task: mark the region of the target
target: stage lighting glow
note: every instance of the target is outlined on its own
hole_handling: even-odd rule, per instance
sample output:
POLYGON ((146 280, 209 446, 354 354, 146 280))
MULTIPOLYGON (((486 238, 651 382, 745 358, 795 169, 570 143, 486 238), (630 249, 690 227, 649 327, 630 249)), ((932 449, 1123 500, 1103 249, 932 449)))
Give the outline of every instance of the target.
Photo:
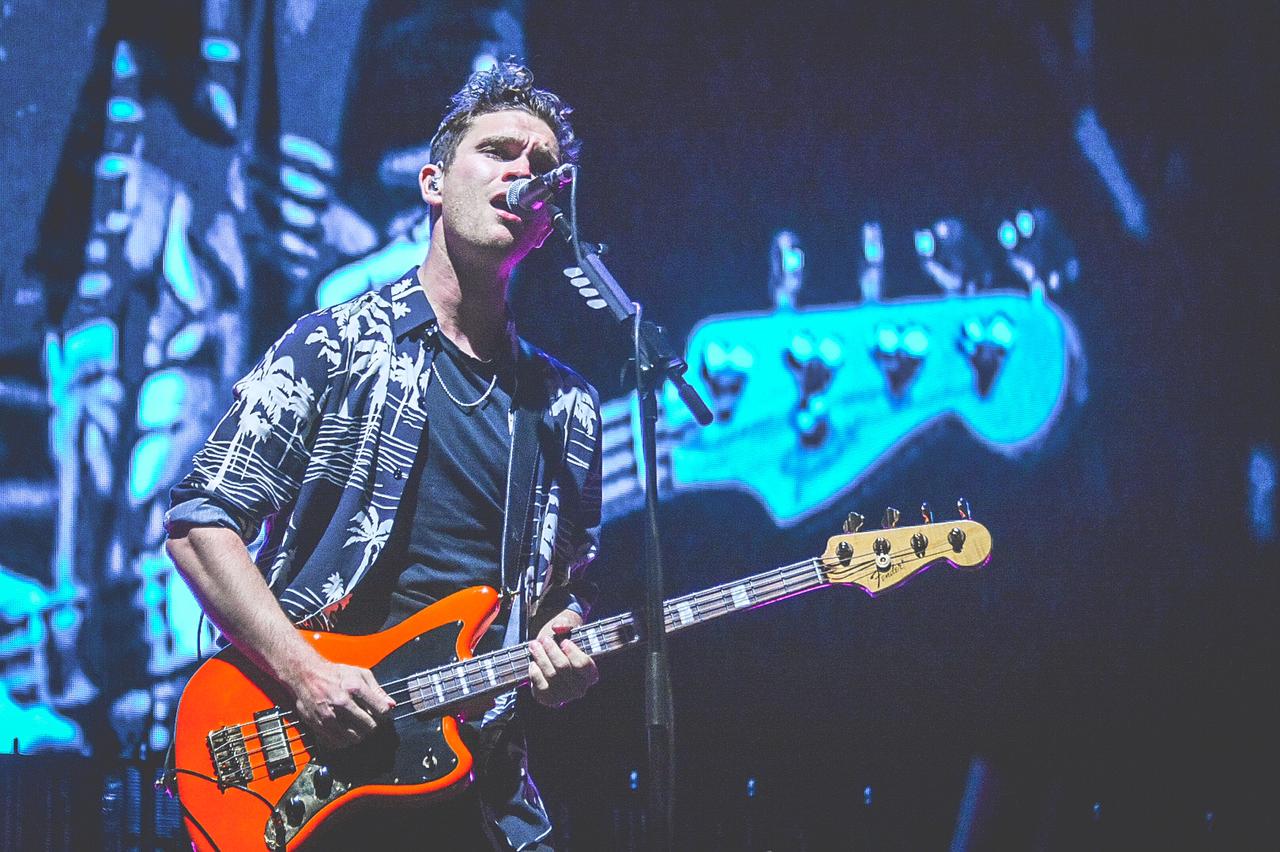
POLYGON ((791 247, 784 247, 781 252, 783 270, 788 273, 798 273, 804 268, 804 253, 802 249, 793 246, 791 247))
POLYGON ((78 281, 77 290, 80 296, 87 298, 97 298, 109 291, 111 287, 111 278, 107 273, 98 271, 84 273, 78 281))
POLYGON ((482 52, 477 54, 473 60, 472 67, 473 72, 485 71, 494 68, 497 64, 497 59, 492 53, 486 52, 482 52))
POLYGON ((1255 541, 1265 544, 1273 542, 1276 537, 1275 498, 1277 471, 1276 456, 1270 448, 1264 445, 1256 445, 1251 448, 1248 464, 1247 480, 1248 484, 1248 515, 1250 531, 1255 541))
POLYGON ((73 607, 56 607, 51 611, 50 624, 51 628, 57 632, 64 632, 72 630, 76 625, 79 620, 79 616, 73 607))
POLYGON ((212 84, 207 90, 210 101, 211 108, 217 116, 226 117, 230 122, 234 122, 237 111, 234 101, 229 91, 223 86, 219 84, 212 84))
POLYGON ((131 162, 129 158, 116 154, 108 154, 99 159, 96 170, 98 176, 107 179, 119 177, 127 173, 131 162))
POLYGON ((975 343, 982 342, 986 337, 986 330, 983 323, 978 319, 974 318, 967 321, 964 326, 964 335, 971 341, 975 343))
POLYGON ((140 104, 131 98, 117 96, 111 98, 108 102, 108 114, 111 120, 119 122, 135 122, 142 119, 144 112, 140 104))
POLYGON ((240 58, 240 50, 238 45, 233 41, 223 38, 209 37, 202 40, 201 51, 205 59, 216 62, 234 62, 240 58))
POLYGON ((66 336, 65 345, 66 365, 73 370, 91 366, 113 373, 117 367, 116 347, 117 335, 115 325, 107 320, 96 320, 71 332, 66 336))
POLYGON ((803 433, 808 433, 812 431, 817 423, 817 418, 814 412, 808 408, 802 408, 795 413, 795 426, 803 433))
POLYGON ((130 464, 129 483, 129 496, 135 505, 149 499, 163 483, 165 462, 171 454, 172 438, 166 433, 152 433, 141 438, 134 447, 130 464))
POLYGON ((928 258, 933 256, 936 250, 936 240, 933 233, 930 229, 921 229, 916 231, 914 239, 916 251, 920 256, 928 258))
POLYGON ((997 230, 997 236, 1000 243, 1004 248, 1011 250, 1016 247, 1018 240, 1018 231, 1012 222, 1005 220, 1000 225, 997 230))
POLYGON ((285 165, 280 168, 280 176, 281 184, 289 191, 299 196, 313 200, 322 200, 326 194, 326 190, 323 183, 313 176, 305 173, 292 166, 285 165))
POLYGON ((1015 223, 1017 231, 1025 238, 1030 238, 1035 230, 1035 220, 1033 214, 1026 210, 1019 210, 1015 217, 1015 223))
POLYGON ((754 358, 750 351, 744 347, 740 346, 735 346, 730 350, 729 357, 730 363, 737 369, 745 370, 751 368, 754 363, 754 358))
POLYGON ((137 420, 140 427, 146 429, 159 429, 171 425, 181 417, 187 394, 187 381, 179 371, 170 369, 157 372, 148 377, 143 383, 139 392, 137 420))
POLYGON ((281 152, 287 156, 303 161, 327 172, 332 171, 335 167, 335 161, 332 154, 318 143, 305 137, 287 133, 282 135, 280 142, 281 152))
POLYGON ((200 349, 200 344, 205 343, 205 322, 192 322, 170 338, 169 343, 165 350, 173 361, 185 361, 200 349))
POLYGON ((814 345, 811 339, 806 335, 801 334, 793 336, 791 343, 791 351, 799 360, 806 360, 812 357, 814 353, 814 345))
POLYGON ((718 370, 723 367, 728 358, 728 354, 725 348, 718 343, 713 342, 708 344, 704 354, 704 360, 708 369, 713 371, 718 370))
POLYGON ((116 78, 124 78, 136 75, 138 69, 128 42, 119 42, 116 47, 113 62, 113 73, 116 78))
POLYGON ((888 354, 895 352, 899 349, 901 341, 899 331, 892 326, 886 325, 881 325, 876 332, 876 340, 877 346, 881 352, 888 354))
POLYGON ((902 347, 910 356, 919 357, 925 354, 929 347, 929 339, 927 334, 921 327, 911 327, 901 336, 902 347))
POLYGON ((1012 344, 1014 337, 1014 329, 1006 316, 998 315, 990 321, 987 327, 987 336, 994 343, 1002 347, 1006 348, 1012 344))
POLYGON ((297 228, 308 229, 315 226, 318 221, 318 216, 314 210, 289 198, 283 198, 279 207, 286 222, 297 228))
POLYGON ((1135 185, 1130 179, 1094 108, 1088 107, 1080 111, 1076 121, 1075 138, 1085 156, 1089 159, 1108 188, 1128 231, 1135 236, 1144 239, 1149 236, 1149 228, 1146 218, 1145 201, 1135 185))
POLYGON ((780 230, 774 234, 770 251, 770 267, 769 288, 776 308, 792 309, 795 305, 798 294, 804 283, 804 272, 805 256, 796 233, 786 230, 780 230))
POLYGON ((830 337, 826 337, 821 340, 818 348, 819 354, 823 361, 829 365, 834 365, 840 362, 843 357, 843 347, 838 341, 830 337))
POLYGON ((406 269, 422 261, 428 242, 399 237, 386 246, 331 273, 318 284, 316 291, 316 304, 318 308, 326 308, 354 298, 376 286, 381 282, 401 274, 406 269))
POLYGON ((170 214, 162 258, 162 270, 175 295, 190 307, 197 310, 203 306, 196 280, 190 246, 186 235, 191 216, 191 200, 184 192, 175 194, 170 214))
POLYGON ((866 262, 870 264, 877 265, 883 262, 884 256, 884 251, 881 227, 876 221, 863 224, 863 251, 866 262))

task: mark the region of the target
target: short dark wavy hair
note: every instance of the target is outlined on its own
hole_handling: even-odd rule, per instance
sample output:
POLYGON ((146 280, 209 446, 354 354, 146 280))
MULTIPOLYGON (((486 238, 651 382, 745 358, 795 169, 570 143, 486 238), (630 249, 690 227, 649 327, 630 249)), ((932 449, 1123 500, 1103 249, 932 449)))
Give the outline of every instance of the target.
POLYGON ((533 73, 513 57, 490 68, 473 73, 461 89, 451 98, 450 107, 432 139, 430 148, 432 160, 446 167, 452 162, 461 139, 477 117, 485 114, 513 109, 526 112, 544 121, 552 130, 556 138, 562 162, 576 162, 581 145, 567 117, 573 110, 559 96, 549 91, 533 87, 533 73))

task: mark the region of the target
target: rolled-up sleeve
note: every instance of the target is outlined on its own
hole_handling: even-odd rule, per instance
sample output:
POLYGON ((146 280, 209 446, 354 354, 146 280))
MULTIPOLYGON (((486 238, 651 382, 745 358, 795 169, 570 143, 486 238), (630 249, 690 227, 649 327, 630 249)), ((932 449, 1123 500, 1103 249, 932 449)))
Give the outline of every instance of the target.
POLYGON ((170 537, 178 537, 185 534, 192 527, 203 526, 224 527, 236 531, 247 543, 256 537, 260 524, 235 517, 230 509, 211 496, 200 496, 195 493, 184 493, 175 487, 171 492, 171 507, 165 515, 164 526, 170 537))
POLYGON ((234 387, 234 402, 192 461, 191 470, 170 490, 170 509, 166 516, 166 528, 172 536, 193 526, 223 526, 236 530, 247 543, 256 537, 264 519, 273 515, 296 499, 309 460, 312 437, 319 420, 330 365, 337 363, 340 344, 331 316, 320 311, 298 320, 267 352, 261 361, 234 387))

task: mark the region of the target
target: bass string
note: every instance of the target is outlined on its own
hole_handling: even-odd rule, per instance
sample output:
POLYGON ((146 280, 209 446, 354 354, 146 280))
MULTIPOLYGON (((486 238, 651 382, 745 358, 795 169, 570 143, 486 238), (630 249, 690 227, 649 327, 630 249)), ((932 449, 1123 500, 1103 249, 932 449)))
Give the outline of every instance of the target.
MULTIPOLYGON (((668 603, 667 609, 684 602, 700 608, 704 602, 695 600, 757 580, 764 582, 764 594, 771 594, 779 583, 785 584, 815 568, 844 568, 851 572, 849 583, 875 575, 877 569, 872 558, 845 566, 840 558, 817 557, 788 565, 763 574, 728 582, 668 603)), ((485 655, 390 681, 379 686, 394 686, 426 675, 441 674, 489 659, 495 661, 504 656, 509 659, 495 664, 511 666, 513 673, 527 663, 528 651, 524 644, 485 655)), ((481 693, 463 691, 460 686, 450 685, 441 689, 447 694, 443 703, 431 704, 391 718, 397 721, 437 711, 444 707, 458 703, 469 696, 476 697, 481 693)), ((262 721, 280 720, 297 728, 298 720, 294 711, 282 710, 277 714, 257 721, 228 726, 241 729, 254 728, 262 721)), ((601 629, 606 625, 621 627, 633 620, 632 614, 623 614, 577 629, 601 629)), ((912 554, 921 560, 930 561, 946 553, 946 547, 918 555, 912 548, 886 554, 891 558, 912 554)), ((722 603, 717 606, 724 611, 711 613, 706 617, 714 617, 739 608, 722 603)), ((267 751, 268 745, 245 750, 245 756, 255 756, 267 751)), ((299 736, 287 735, 284 742, 289 744, 302 740, 305 733, 300 731, 299 736)), ((389 691, 389 695, 411 695, 411 687, 389 691)), ((750 594, 763 593, 752 587, 750 594)), ((518 687, 526 683, 526 679, 514 685, 518 687)), ((264 738, 259 732, 256 737, 261 742, 264 738)), ((672 626, 668 618, 668 630, 672 626)))

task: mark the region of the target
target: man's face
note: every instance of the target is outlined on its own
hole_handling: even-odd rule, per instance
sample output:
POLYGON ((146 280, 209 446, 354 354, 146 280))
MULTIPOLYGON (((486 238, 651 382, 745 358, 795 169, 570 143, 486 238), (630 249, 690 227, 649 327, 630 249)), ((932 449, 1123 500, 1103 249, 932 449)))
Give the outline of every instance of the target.
POLYGON ((559 151, 554 133, 544 121, 524 111, 507 110, 478 116, 459 143, 453 160, 438 178, 438 195, 447 245, 451 253, 458 252, 476 261, 495 263, 509 270, 545 240, 551 229, 549 215, 545 210, 524 219, 507 210, 504 197, 512 181, 554 169, 559 163, 559 151))

